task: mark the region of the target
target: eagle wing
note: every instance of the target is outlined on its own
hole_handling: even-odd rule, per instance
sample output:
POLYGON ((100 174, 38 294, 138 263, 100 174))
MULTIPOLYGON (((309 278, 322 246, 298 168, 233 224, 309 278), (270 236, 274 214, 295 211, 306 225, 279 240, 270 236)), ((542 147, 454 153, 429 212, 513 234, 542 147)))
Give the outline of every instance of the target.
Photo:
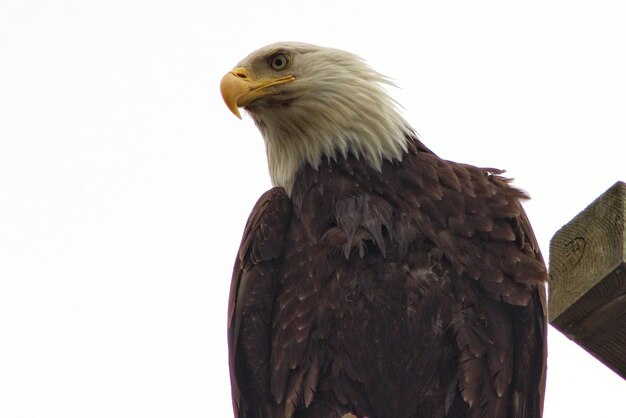
MULTIPOLYGON (((539 417, 543 416, 543 407, 546 381, 547 357, 547 302, 546 275, 543 282, 537 283, 531 286, 531 297, 527 306, 514 316, 514 326, 519 332, 515 341, 516 363, 515 368, 516 372, 513 389, 512 416, 522 418, 539 417)), ((521 249, 545 266, 535 235, 525 212, 523 208, 518 219, 519 230, 517 234, 522 240, 518 239, 518 242, 525 242, 521 249)))
POLYGON ((236 418, 265 417, 273 416, 271 408, 270 377, 271 329, 279 261, 283 252, 285 239, 291 216, 291 203, 283 188, 273 188, 261 196, 254 208, 247 222, 234 268, 231 285, 228 313, 228 335, 232 398, 236 418))
MULTIPOLYGON (((441 294, 451 293, 440 304, 455 302, 448 329, 456 352, 456 373, 447 386, 433 389, 446 391, 437 416, 536 418, 541 416, 545 384, 546 346, 546 268, 530 224, 520 202, 528 196, 509 184, 510 180, 501 176, 502 170, 481 168, 440 159, 416 142, 416 150, 406 155, 401 165, 385 164, 379 176, 363 168, 359 160, 342 161, 355 184, 369 184, 373 193, 346 212, 337 214, 337 226, 346 228, 356 218, 357 225, 346 229, 344 236, 354 236, 356 228, 377 245, 391 267, 394 254, 404 254, 395 265, 419 266, 424 251, 431 245, 443 256, 436 270, 440 271, 442 284, 450 277, 452 288, 442 288, 441 294), (378 196, 400 209, 392 215, 378 196), (390 231, 383 236, 376 231, 390 231), (400 222, 407 217, 410 222, 400 222)), ((372 401, 378 411, 383 410, 386 399, 372 401)), ((338 182, 336 169, 329 176, 329 184, 338 182)), ((361 255, 364 260, 373 257, 373 253, 361 255)), ((438 376, 443 370, 435 370, 438 376)))
POLYGON ((421 177, 420 181, 424 186, 417 203, 425 232, 443 252, 451 270, 459 276, 457 282, 457 299, 461 305, 451 324, 458 352, 458 392, 451 388, 446 401, 446 409, 455 404, 454 399, 460 396, 469 407, 469 417, 506 416, 513 418, 537 418, 542 414, 545 385, 546 347, 546 287, 547 275, 544 262, 531 226, 520 202, 527 198, 524 192, 509 186, 510 180, 501 176, 502 170, 480 168, 441 160, 423 152, 418 159, 422 170, 430 168, 435 175, 421 177))

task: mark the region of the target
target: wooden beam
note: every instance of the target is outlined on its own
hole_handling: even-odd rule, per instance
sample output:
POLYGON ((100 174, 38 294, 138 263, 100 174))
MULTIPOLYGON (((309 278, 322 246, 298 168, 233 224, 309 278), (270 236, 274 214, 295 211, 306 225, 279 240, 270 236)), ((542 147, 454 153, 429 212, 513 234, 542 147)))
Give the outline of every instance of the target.
POLYGON ((617 182, 554 235, 550 244, 549 282, 550 286, 549 311, 549 322, 569 338, 575 341, 607 366, 626 379, 626 226, 626 183, 617 182))

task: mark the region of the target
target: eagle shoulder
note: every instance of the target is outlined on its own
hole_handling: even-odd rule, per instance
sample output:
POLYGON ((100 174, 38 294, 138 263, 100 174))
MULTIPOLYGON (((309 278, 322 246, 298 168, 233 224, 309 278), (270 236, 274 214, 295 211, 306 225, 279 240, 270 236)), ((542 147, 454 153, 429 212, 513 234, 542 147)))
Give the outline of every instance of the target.
POLYGON ((269 391, 269 364, 271 349, 270 339, 273 308, 279 265, 291 216, 291 202, 284 189, 276 187, 263 194, 256 204, 247 222, 233 271, 228 310, 228 329, 229 359, 233 404, 236 418, 272 416, 271 406, 271 395, 269 391))
MULTIPOLYGON (((407 170, 403 170, 404 186, 416 191, 411 197, 414 202, 413 216, 426 237, 441 250, 452 274, 456 275, 456 298, 459 308, 451 323, 458 352, 459 373, 458 394, 469 406, 471 416, 508 416, 518 418, 541 417, 545 384, 546 344, 546 290, 547 272, 538 244, 529 221, 521 204, 529 196, 510 185, 510 180, 502 176, 502 170, 481 168, 440 159, 432 154, 422 152, 409 155, 406 161, 407 170)), ((450 393, 449 402, 457 395, 450 393)))

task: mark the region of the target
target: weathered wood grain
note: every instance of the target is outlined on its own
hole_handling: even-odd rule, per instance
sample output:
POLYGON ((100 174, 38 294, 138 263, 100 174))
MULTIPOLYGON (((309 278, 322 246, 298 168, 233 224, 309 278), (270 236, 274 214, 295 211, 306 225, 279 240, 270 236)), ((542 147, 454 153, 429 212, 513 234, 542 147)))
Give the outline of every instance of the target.
POLYGON ((550 323, 617 373, 626 379, 626 230, 625 226, 626 212, 626 183, 618 182, 608 190, 554 235, 550 245, 550 284, 549 317, 550 323))

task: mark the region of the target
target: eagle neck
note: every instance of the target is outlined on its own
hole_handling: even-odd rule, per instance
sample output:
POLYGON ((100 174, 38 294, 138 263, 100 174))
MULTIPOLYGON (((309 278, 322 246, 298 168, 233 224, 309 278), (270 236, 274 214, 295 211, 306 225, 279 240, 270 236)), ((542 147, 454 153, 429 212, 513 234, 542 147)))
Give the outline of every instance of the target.
POLYGON ((401 161, 404 153, 408 150, 407 138, 415 137, 414 131, 393 108, 393 113, 375 119, 375 123, 353 121, 342 124, 326 120, 327 123, 317 123, 304 117, 298 118, 299 123, 291 122, 295 119, 278 117, 261 118, 257 115, 252 115, 264 138, 270 177, 273 185, 285 188, 287 194, 291 195, 296 175, 306 163, 315 169, 325 160, 335 161, 339 158, 345 159, 351 156, 366 161, 369 166, 379 172, 384 161, 401 161))

